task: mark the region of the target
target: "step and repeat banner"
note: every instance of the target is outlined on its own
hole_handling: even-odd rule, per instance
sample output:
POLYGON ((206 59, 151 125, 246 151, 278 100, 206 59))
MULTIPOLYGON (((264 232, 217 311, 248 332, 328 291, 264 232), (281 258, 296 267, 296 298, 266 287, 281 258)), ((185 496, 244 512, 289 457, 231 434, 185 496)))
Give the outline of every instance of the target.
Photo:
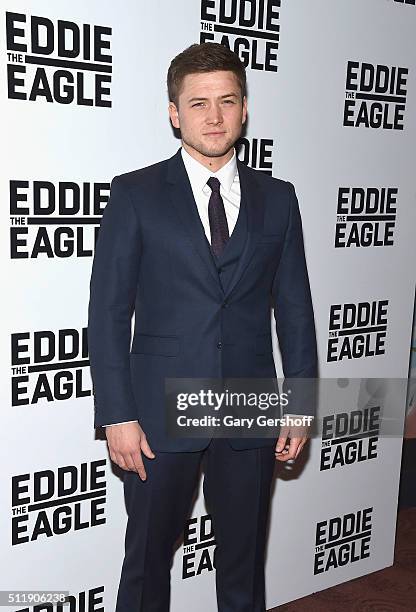
MULTIPOLYGON (((64 591, 70 595, 70 611, 113 611, 123 556, 126 517, 120 471, 111 464, 103 431, 93 429, 93 405, 86 330, 91 265, 102 213, 108 201, 111 178, 171 156, 180 145, 170 125, 167 110, 166 74, 171 58, 193 42, 218 41, 236 51, 247 68, 249 117, 247 130, 239 144, 239 158, 255 168, 294 183, 300 204, 318 337, 320 375, 346 391, 347 400, 327 401, 322 408, 322 434, 315 436, 294 465, 277 467, 273 490, 266 568, 267 604, 269 608, 393 564, 393 557, 401 447, 400 431, 406 411, 404 380, 408 373, 415 281, 414 199, 415 79, 416 2, 385 0, 211 0, 142 1, 18 0, 0 3, 0 109, 2 120, 0 255, 4 273, 1 326, 1 543, 3 559, 0 587, 6 610, 32 612, 63 609, 58 603, 37 601, 15 591, 64 591), (386 416, 394 425, 394 435, 382 435, 386 416)), ((172 611, 215 610, 215 538, 200 487, 172 567, 172 611)), ((279 348, 274 336, 277 371, 281 375, 279 348)))

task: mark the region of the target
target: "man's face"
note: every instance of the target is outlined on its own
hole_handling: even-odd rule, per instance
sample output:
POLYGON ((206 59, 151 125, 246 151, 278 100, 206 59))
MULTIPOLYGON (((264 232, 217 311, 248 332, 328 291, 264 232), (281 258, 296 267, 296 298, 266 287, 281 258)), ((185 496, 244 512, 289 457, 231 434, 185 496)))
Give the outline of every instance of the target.
POLYGON ((187 146, 203 156, 208 158, 224 156, 231 150, 242 131, 242 125, 246 122, 247 107, 246 98, 241 99, 241 92, 238 80, 235 74, 230 71, 216 71, 212 72, 189 74, 184 78, 178 101, 178 109, 172 101, 169 105, 169 113, 173 126, 180 129, 182 140, 187 146))

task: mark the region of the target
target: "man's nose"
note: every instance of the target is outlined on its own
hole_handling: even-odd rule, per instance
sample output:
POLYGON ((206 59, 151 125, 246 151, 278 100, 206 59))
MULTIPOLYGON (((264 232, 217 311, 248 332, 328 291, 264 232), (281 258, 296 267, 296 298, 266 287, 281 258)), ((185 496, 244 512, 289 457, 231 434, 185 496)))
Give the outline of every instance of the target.
POLYGON ((206 119, 208 123, 217 124, 222 123, 223 120, 222 113, 220 106, 214 105, 213 105, 209 108, 206 119))

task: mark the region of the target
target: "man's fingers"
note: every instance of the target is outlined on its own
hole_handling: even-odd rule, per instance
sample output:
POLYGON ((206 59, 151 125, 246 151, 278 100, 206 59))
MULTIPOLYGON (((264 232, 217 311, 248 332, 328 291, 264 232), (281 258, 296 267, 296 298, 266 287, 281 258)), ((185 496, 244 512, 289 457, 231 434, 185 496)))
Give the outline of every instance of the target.
POLYGON ((113 452, 112 460, 121 468, 124 470, 129 470, 129 469, 126 463, 122 454, 117 452, 113 452))
POLYGON ((295 458, 296 460, 301 451, 303 447, 303 444, 300 444, 295 454, 294 460, 295 458))
POLYGON ((117 464, 121 469, 128 471, 133 471, 138 473, 142 480, 145 480, 147 476, 142 459, 141 455, 140 450, 135 452, 125 453, 113 451, 110 451, 110 456, 113 462, 117 464))
POLYGON ((155 456, 148 443, 147 439, 145 435, 144 434, 141 438, 140 445, 141 451, 149 458, 154 458, 155 456))
POLYGON ((291 459, 295 459, 297 451, 301 441, 301 438, 297 438, 295 437, 290 439, 289 451, 286 457, 287 460, 291 459))
POLYGON ((277 441, 276 448, 276 452, 282 452, 286 444, 289 431, 288 427, 282 427, 280 433, 280 435, 277 441))
POLYGON ((308 438, 308 428, 302 426, 288 427, 286 426, 281 428, 280 435, 276 443, 275 454, 277 460, 282 461, 286 461, 297 458, 308 438))
POLYGON ((284 456, 288 453, 289 444, 286 444, 286 440, 281 438, 280 437, 276 445, 275 452, 275 456, 278 457, 284 456))
POLYGON ((302 450, 308 439, 307 437, 305 438, 290 438, 290 444, 286 446, 286 452, 284 449, 283 453, 279 454, 276 453, 276 458, 280 461, 287 461, 292 459, 296 459, 302 450))
POLYGON ((138 421, 130 423, 122 423, 106 428, 106 435, 111 459, 121 468, 125 470, 137 472, 142 480, 146 480, 147 476, 142 457, 142 452, 149 458, 154 458, 155 456, 148 443, 145 435, 138 421))
POLYGON ((147 476, 146 472, 142 458, 141 451, 137 450, 130 455, 133 466, 134 471, 136 471, 142 480, 146 480, 147 476))
POLYGON ((291 459, 295 459, 297 455, 296 454, 299 445, 301 440, 300 438, 290 438, 290 444, 286 446, 286 450, 283 451, 283 453, 276 453, 276 459, 283 461, 287 461, 291 459))
POLYGON ((137 472, 142 480, 146 480, 147 476, 145 468, 142 459, 140 449, 139 451, 124 454, 120 453, 114 453, 115 457, 114 461, 118 466, 124 470, 137 472))
POLYGON ((300 443, 296 452, 295 459, 296 459, 302 450, 305 445, 307 441, 307 438, 303 438, 300 443))

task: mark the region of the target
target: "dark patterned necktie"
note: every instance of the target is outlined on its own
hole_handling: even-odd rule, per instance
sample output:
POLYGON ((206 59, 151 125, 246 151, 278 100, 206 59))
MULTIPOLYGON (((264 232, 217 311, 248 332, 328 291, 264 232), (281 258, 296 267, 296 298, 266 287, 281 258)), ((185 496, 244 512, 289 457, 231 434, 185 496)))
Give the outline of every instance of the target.
POLYGON ((220 256, 229 237, 229 231, 224 206, 223 200, 220 194, 220 182, 218 178, 214 177, 210 177, 207 182, 207 184, 212 190, 209 201, 208 212, 211 236, 211 248, 216 257, 220 256))

